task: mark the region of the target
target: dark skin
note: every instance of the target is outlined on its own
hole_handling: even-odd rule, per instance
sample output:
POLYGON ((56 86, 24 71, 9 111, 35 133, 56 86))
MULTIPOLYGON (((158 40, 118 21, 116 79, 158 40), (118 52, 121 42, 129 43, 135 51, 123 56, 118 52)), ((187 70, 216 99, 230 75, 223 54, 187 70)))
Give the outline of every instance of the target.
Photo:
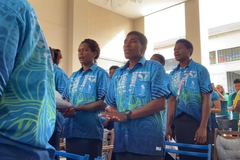
MULTIPOLYGON (((214 108, 211 108, 211 113, 216 114, 217 113, 221 113, 221 104, 220 100, 215 100, 214 102, 213 100, 214 108)), ((212 86, 213 90, 217 92, 218 93, 216 90, 215 86, 214 85, 213 83, 212 86)))
MULTIPOLYGON (((137 109, 133 110, 132 111, 130 118, 131 119, 136 119, 148 116, 153 114, 162 110, 165 110, 165 102, 166 98, 165 97, 161 97, 161 98, 156 99, 137 109)), ((105 109, 106 112, 99 114, 100 117, 105 117, 109 120, 118 122, 122 122, 127 120, 127 117, 122 113, 118 111, 117 112, 117 107, 112 106, 105 109)))
POLYGON ((238 100, 236 105, 235 106, 235 111, 238 113, 240 113, 240 100, 238 100))
MULTIPOLYGON (((78 55, 80 63, 82 64, 83 70, 84 71, 88 70, 94 63, 94 59, 97 54, 94 52, 92 52, 87 43, 81 43, 78 49, 78 55)), ((75 116, 75 111, 82 111, 91 112, 95 111, 104 110, 106 106, 107 105, 103 102, 104 98, 102 98, 102 99, 92 103, 81 105, 82 106, 73 107, 62 112, 62 115, 65 117, 72 117, 74 114, 75 116)), ((67 98, 66 101, 69 101, 67 98)))
MULTIPOLYGON (((141 45, 137 35, 128 35, 125 40, 124 42, 124 46, 123 47, 126 59, 129 59, 129 69, 132 69, 139 61, 142 57, 145 52, 146 48, 146 45, 141 45)), ((165 97, 161 97, 161 98, 156 99, 141 107, 132 111, 130 118, 131 119, 135 119, 148 116, 157 112, 165 109, 165 97)), ((122 122, 127 120, 127 117, 122 113, 118 111, 116 106, 111 106, 105 109, 106 112, 100 114, 99 116, 101 117, 105 117, 109 120, 118 122, 122 122)))
MULTIPOLYGON (((207 124, 210 111, 210 93, 205 93, 207 94, 202 94, 202 101, 203 99, 202 108, 202 117, 200 125, 197 131, 196 131, 194 140, 196 144, 202 144, 206 142, 207 140, 207 124)), ((188 49, 181 43, 175 43, 174 54, 177 61, 179 61, 180 67, 183 68, 187 66, 191 60, 191 54, 193 50, 192 49, 188 49)), ((175 108, 177 101, 176 102, 176 97, 172 96, 171 96, 168 103, 167 123, 166 130, 166 139, 169 140, 171 139, 172 135, 171 124, 173 120, 174 116, 175 108)))

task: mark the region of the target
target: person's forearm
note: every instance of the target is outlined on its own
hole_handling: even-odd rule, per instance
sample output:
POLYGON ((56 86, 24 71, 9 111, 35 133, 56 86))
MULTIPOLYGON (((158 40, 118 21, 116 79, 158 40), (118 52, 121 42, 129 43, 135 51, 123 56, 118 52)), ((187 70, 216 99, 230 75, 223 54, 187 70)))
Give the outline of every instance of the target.
POLYGON ((135 119, 145 117, 153 114, 162 110, 165 110, 165 102, 166 98, 165 97, 161 97, 161 98, 156 99, 137 109, 133 110, 130 117, 131 119, 135 119))
POLYGON ((200 127, 206 128, 207 126, 208 121, 210 112, 210 102, 209 104, 210 98, 210 93, 206 93, 208 94, 203 94, 202 97, 203 101, 202 106, 202 117, 200 125, 200 127))
POLYGON ((69 99, 63 99, 68 102, 69 102, 69 99))
POLYGON ((211 108, 211 113, 216 114, 217 113, 221 113, 221 105, 220 100, 215 100, 213 101, 214 107, 215 108, 211 108))
POLYGON ((108 106, 110 107, 106 107, 113 111, 117 111, 117 107, 113 106, 108 106))
POLYGON ((97 111, 104 110, 106 108, 106 104, 102 101, 104 100, 101 100, 91 103, 80 106, 74 108, 75 111, 97 111))
POLYGON ((221 101, 225 101, 225 97, 217 90, 215 91, 217 92, 219 96, 221 101))
POLYGON ((211 108, 211 113, 215 114, 220 113, 221 113, 221 110, 217 108, 211 108))
POLYGON ((236 105, 235 104, 234 110, 238 113, 240 113, 240 101, 239 99, 236 105))
POLYGON ((176 98, 172 96, 172 98, 171 96, 168 102, 167 111, 167 127, 171 127, 172 122, 174 118, 175 109, 176 105, 176 98))

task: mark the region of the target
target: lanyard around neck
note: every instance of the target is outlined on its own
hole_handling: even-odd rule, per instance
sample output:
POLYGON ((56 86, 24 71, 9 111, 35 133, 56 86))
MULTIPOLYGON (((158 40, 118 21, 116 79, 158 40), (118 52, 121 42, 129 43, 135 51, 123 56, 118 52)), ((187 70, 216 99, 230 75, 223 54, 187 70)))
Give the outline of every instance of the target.
POLYGON ((183 82, 185 81, 189 72, 190 71, 186 71, 183 78, 181 79, 178 89, 177 96, 177 100, 179 100, 181 90, 183 82))

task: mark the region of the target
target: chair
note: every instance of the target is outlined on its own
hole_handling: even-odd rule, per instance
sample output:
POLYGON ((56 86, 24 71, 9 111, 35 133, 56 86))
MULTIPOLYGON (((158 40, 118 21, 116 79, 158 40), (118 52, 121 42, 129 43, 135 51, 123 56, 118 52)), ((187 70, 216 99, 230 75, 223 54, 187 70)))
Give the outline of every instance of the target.
POLYGON ((60 138, 60 145, 59 143, 60 147, 59 145, 59 150, 65 150, 66 152, 66 145, 64 141, 64 138, 60 138))
POLYGON ((218 158, 216 146, 217 139, 218 135, 219 135, 226 139, 230 139, 232 140, 236 139, 240 139, 240 132, 238 131, 232 131, 218 130, 216 127, 214 135, 214 160, 218 160, 218 158))
POLYGON ((179 150, 169 149, 166 148, 166 152, 180 154, 193 156, 198 157, 206 157, 209 159, 207 160, 211 160, 211 147, 210 143, 209 145, 198 145, 192 144, 176 143, 166 141, 165 143, 166 145, 175 146, 189 148, 193 148, 197 149, 208 150, 208 153, 203 153, 188 151, 183 151, 179 150))
POLYGON ((107 151, 108 153, 108 160, 111 160, 113 148, 114 146, 113 147, 114 141, 114 129, 113 129, 109 131, 108 136, 108 145, 102 147, 102 151, 107 151))
POLYGON ((76 160, 89 160, 89 155, 82 156, 70 153, 68 153, 60 151, 56 151, 55 154, 56 155, 63 157, 70 158, 76 160))

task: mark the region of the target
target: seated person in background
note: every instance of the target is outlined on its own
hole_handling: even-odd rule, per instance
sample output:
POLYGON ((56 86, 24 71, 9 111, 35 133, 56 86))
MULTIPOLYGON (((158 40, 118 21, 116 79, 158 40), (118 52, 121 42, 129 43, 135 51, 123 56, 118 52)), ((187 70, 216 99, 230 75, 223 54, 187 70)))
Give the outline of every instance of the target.
POLYGON ((236 99, 237 93, 240 89, 240 78, 236 78, 238 79, 235 79, 233 83, 234 83, 234 86, 236 91, 233 93, 229 95, 228 104, 228 110, 232 112, 233 117, 231 118, 233 119, 232 122, 232 129, 233 131, 237 131, 238 129, 239 114, 236 111, 235 113, 234 107, 235 105, 233 104, 235 97, 236 99))
POLYGON ((1 127, 0 132, 0 160, 52 160, 55 154, 55 150, 48 142, 54 130, 56 106, 55 95, 54 73, 52 67, 53 66, 48 45, 40 26, 35 12, 31 5, 25 0, 4 0, 0 2, 1 13, 0 20, 0 36, 0 94, 0 123, 1 127))
POLYGON ((114 151, 116 152, 116 160, 163 160, 165 152, 165 143, 163 129, 163 124, 162 115, 160 111, 165 109, 165 97, 170 93, 167 87, 168 84, 163 66, 154 61, 149 61, 144 58, 145 51, 147 46, 147 38, 141 32, 133 31, 128 33, 123 46, 125 57, 130 60, 122 67, 116 70, 112 78, 105 101, 110 107, 106 108, 106 112, 99 115, 100 116, 105 116, 112 121, 116 121, 114 125, 115 135, 114 151))

